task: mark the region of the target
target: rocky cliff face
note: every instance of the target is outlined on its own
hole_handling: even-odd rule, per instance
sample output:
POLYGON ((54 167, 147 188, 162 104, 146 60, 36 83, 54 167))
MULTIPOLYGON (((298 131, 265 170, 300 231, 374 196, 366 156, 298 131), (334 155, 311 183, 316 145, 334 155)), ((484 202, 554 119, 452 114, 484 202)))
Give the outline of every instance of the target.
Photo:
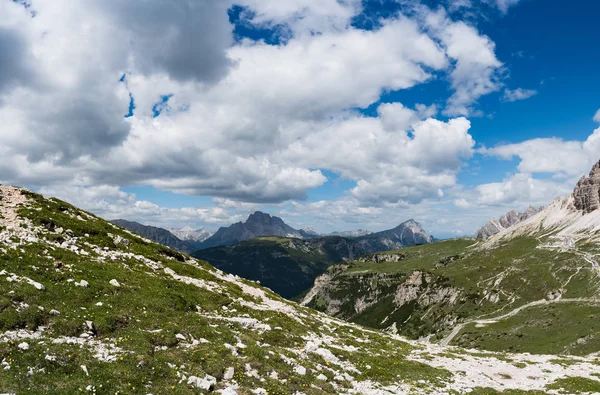
POLYGON ((589 213, 600 208, 600 161, 592 169, 588 176, 583 176, 577 184, 573 193, 575 207, 579 210, 589 213))
POLYGON ((524 221, 540 212, 544 207, 537 208, 530 206, 525 212, 518 213, 517 211, 513 210, 502 216, 498 219, 492 219, 475 233, 475 238, 480 239, 486 239, 493 235, 499 233, 524 221))

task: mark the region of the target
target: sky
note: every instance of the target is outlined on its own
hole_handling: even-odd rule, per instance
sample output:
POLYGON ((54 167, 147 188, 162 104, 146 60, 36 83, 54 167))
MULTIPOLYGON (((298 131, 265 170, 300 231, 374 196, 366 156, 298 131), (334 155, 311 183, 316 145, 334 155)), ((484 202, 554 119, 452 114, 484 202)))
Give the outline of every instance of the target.
POLYGON ((279 216, 292 226, 325 232, 363 228, 378 232, 414 218, 437 238, 470 235, 485 222, 508 211, 549 204, 555 197, 571 193, 576 181, 600 159, 600 80, 598 74, 600 31, 597 27, 600 3, 586 0, 495 0, 207 0, 172 2, 158 0, 0 0, 0 183, 23 186, 68 201, 108 219, 123 218, 157 226, 216 229, 244 219, 256 209, 279 216))

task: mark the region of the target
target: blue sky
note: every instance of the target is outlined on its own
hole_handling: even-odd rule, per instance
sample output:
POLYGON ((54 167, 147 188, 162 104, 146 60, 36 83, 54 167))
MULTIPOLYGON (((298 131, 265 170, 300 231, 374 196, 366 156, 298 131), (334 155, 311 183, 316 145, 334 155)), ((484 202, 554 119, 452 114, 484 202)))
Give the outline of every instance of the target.
POLYGON ((574 183, 600 156, 598 77, 600 30, 596 27, 600 3, 577 0, 566 5, 556 0, 322 0, 250 0, 207 2, 179 7, 158 1, 121 4, 100 1, 74 7, 59 1, 53 9, 41 1, 22 2, 7 0, 0 2, 0 46, 14 55, 0 60, 0 117, 9 127, 0 138, 2 182, 23 185, 71 201, 108 218, 122 217, 160 226, 204 226, 211 230, 245 218, 254 209, 282 216, 291 225, 325 232, 355 228, 386 229, 413 217, 439 238, 472 233, 486 221, 511 209, 525 209, 529 204, 540 205, 570 191, 574 183))

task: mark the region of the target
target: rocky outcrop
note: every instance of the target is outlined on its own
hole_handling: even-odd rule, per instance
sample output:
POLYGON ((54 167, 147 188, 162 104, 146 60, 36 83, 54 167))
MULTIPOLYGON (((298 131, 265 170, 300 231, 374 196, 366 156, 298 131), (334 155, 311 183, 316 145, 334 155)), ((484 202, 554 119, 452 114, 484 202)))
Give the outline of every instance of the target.
POLYGON ((370 254, 359 257, 356 261, 363 262, 374 262, 378 263, 391 262, 399 262, 406 258, 406 255, 401 253, 380 253, 376 254, 370 254))
POLYGON ((442 303, 449 305, 454 305, 461 293, 458 289, 446 286, 436 286, 432 275, 428 273, 420 271, 414 271, 405 282, 399 285, 394 296, 394 303, 397 307, 401 307, 408 303, 415 301, 422 307, 427 307, 433 304, 442 303))
POLYGON ((538 209, 530 205, 526 211, 519 213, 517 211, 513 210, 500 217, 499 219, 492 219, 475 233, 475 238, 480 239, 486 239, 493 235, 501 232, 506 229, 510 228, 524 221, 540 212, 543 208, 542 206, 538 209))
POLYGON ((600 208, 600 162, 594 165, 588 176, 584 176, 580 179, 573 192, 574 204, 577 209, 582 211, 585 213, 589 213, 600 208))

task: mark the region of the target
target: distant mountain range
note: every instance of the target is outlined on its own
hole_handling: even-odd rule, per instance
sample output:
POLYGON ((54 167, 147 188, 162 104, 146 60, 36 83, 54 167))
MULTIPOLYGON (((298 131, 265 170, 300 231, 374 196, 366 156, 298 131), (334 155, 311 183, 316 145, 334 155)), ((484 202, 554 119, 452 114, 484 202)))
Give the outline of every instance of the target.
POLYGON ((182 252, 189 253, 193 252, 199 249, 202 241, 191 238, 184 240, 178 237, 169 230, 157 227, 144 225, 137 222, 119 219, 109 221, 112 223, 160 244, 182 252))
POLYGON ((165 228, 174 235, 181 240, 188 241, 194 241, 201 242, 207 239, 213 235, 213 233, 208 231, 202 227, 198 229, 194 229, 191 227, 185 227, 180 229, 172 228, 165 228))
POLYGON ((194 238, 201 230, 181 229, 173 233, 168 230, 123 220, 110 221, 115 224, 164 245, 207 261, 221 270, 253 280, 257 280, 285 297, 294 297, 310 288, 315 278, 326 270, 329 265, 375 252, 429 243, 434 241, 415 220, 409 220, 392 229, 374 233, 363 230, 336 233, 349 235, 321 236, 309 228, 297 230, 286 224, 281 218, 258 211, 249 216, 245 222, 235 223, 228 227, 222 227, 216 233, 202 241, 194 238))
POLYGON ((517 211, 513 210, 502 216, 498 219, 492 219, 489 221, 475 233, 475 238, 480 239, 486 239, 527 219, 535 215, 543 210, 543 206, 537 209, 533 206, 530 206, 525 212, 519 213, 517 211))
POLYGON ((281 295, 290 298, 296 297, 311 287, 316 277, 324 272, 331 264, 354 259, 365 254, 423 244, 431 243, 433 239, 421 227, 415 220, 409 220, 392 229, 357 237, 326 236, 306 239, 283 237, 261 237, 228 246, 220 246, 196 251, 192 255, 207 262, 224 271, 252 280, 257 280, 281 295))

